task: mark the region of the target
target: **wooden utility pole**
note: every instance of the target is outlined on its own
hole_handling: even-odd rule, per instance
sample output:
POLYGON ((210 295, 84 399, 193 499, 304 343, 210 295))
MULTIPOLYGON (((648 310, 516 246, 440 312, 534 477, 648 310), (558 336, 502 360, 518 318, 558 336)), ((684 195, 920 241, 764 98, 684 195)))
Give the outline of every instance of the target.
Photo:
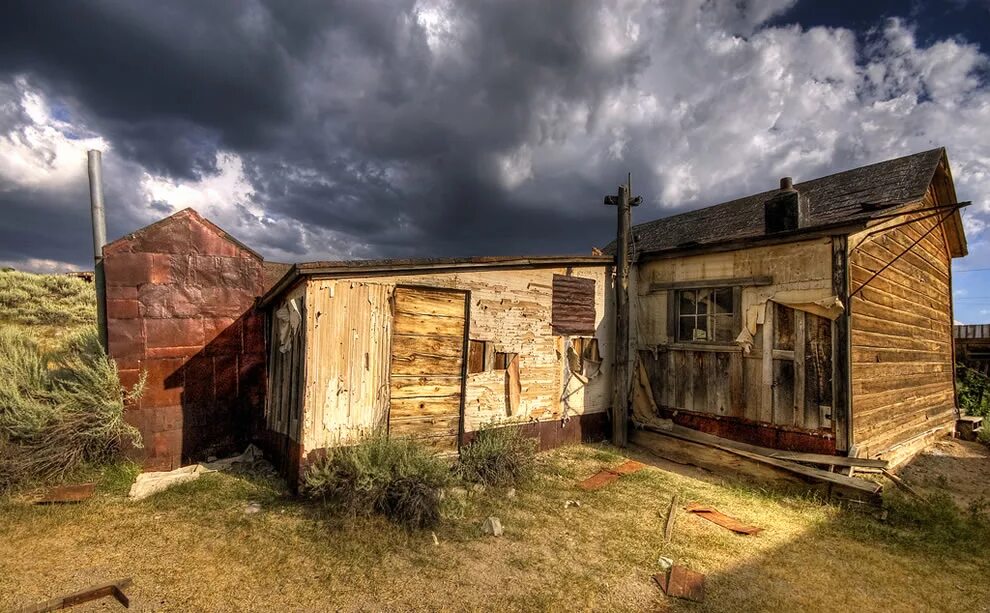
POLYGON ((619 186, 617 196, 605 196, 604 204, 617 206, 617 232, 615 256, 616 280, 615 285, 616 331, 613 359, 614 371, 614 396, 612 422, 612 441, 616 446, 623 447, 627 446, 629 401, 629 327, 630 319, 629 296, 629 287, 631 207, 636 206, 641 202, 641 198, 631 196, 631 174, 625 185, 619 186))

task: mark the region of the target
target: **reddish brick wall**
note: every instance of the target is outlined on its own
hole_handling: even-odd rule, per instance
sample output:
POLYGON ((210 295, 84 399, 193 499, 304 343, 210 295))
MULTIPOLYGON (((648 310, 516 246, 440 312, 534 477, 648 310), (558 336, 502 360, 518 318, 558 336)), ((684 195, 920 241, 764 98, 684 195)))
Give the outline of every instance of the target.
POLYGON ((127 411, 127 419, 141 431, 145 447, 133 453, 147 469, 168 470, 207 457, 241 451, 251 435, 252 420, 263 411, 265 388, 265 342, 262 316, 253 310, 254 298, 262 293, 262 259, 189 208, 104 247, 104 262, 106 283, 109 353, 117 362, 123 384, 132 385, 144 370, 148 378, 143 398, 127 411))

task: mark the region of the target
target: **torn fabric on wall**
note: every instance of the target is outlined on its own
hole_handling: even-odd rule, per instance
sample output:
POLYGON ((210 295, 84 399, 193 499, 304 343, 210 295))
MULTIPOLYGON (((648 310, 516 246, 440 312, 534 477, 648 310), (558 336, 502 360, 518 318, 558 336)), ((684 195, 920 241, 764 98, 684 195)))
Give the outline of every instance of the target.
POLYGON ((297 336, 302 319, 301 312, 299 305, 300 298, 295 298, 289 301, 275 312, 278 333, 279 349, 280 353, 286 353, 291 350, 294 337, 297 336))
POLYGON ((822 292, 818 290, 784 290, 763 299, 747 308, 744 314, 744 326, 734 342, 742 347, 745 354, 749 354, 759 325, 763 324, 770 309, 774 303, 825 318, 834 321, 844 312, 844 306, 842 302, 837 296, 829 295, 822 297, 822 292))

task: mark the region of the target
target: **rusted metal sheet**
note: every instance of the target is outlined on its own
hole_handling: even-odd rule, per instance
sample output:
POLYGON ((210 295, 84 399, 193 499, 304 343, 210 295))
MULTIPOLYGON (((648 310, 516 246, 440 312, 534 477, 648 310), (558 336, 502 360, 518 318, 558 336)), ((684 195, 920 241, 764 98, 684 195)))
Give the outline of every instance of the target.
POLYGON ((65 485, 52 488, 45 492, 41 498, 35 501, 35 504, 45 504, 76 503, 84 501, 91 497, 94 491, 95 487, 94 483, 65 485))
POLYGON ((594 335, 596 319, 595 306, 595 280, 586 278, 554 274, 553 279, 552 312, 552 328, 555 335, 594 335))
POLYGON ((752 535, 761 532, 762 528, 745 524, 736 519, 726 515, 714 508, 696 503, 691 503, 685 507, 685 511, 696 515, 738 534, 747 535, 752 535))
MULTIPOLYGON (((540 451, 551 449, 562 445, 592 442, 600 442, 608 438, 609 426, 608 415, 604 412, 596 412, 572 416, 565 424, 558 420, 522 423, 505 427, 518 429, 525 436, 537 439, 540 451)), ((469 444, 477 434, 477 431, 467 431, 464 435, 464 444, 469 444)))
POLYGON ((697 602, 703 602, 705 594, 705 575, 674 564, 668 572, 654 575, 654 579, 666 596, 685 599, 697 602))
POLYGON ((636 472, 646 466, 642 463, 632 460, 627 460, 626 462, 612 469, 606 469, 578 483, 579 488, 589 491, 597 490, 609 484, 618 479, 622 476, 636 472))
POLYGON ((737 418, 723 418, 661 407, 659 412, 661 417, 673 420, 675 424, 720 437, 764 447, 789 451, 796 451, 834 455, 836 451, 834 436, 820 431, 802 431, 794 428, 744 420, 737 418))
POLYGON ((148 470, 172 470, 182 464, 243 449, 254 421, 261 417, 266 390, 264 319, 254 308, 254 300, 263 290, 262 258, 189 208, 107 245, 104 250, 109 354, 117 363, 122 384, 133 385, 145 371, 147 376, 144 396, 126 410, 125 418, 142 432, 144 447, 131 453, 148 470))

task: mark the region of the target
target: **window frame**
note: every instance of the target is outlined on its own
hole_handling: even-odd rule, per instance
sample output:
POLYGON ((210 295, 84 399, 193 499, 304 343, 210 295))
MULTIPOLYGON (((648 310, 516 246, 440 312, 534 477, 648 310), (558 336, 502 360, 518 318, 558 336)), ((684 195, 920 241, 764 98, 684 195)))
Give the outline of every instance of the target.
POLYGON ((672 343, 705 346, 732 346, 740 331, 741 325, 741 286, 713 285, 700 284, 696 286, 682 287, 668 290, 668 342, 672 343), (707 337, 703 339, 689 338, 682 338, 682 321, 694 318, 693 330, 698 329, 698 320, 704 317, 707 337), (682 300, 685 293, 696 294, 691 299, 694 304, 694 313, 682 313, 682 300), (730 311, 718 312, 712 307, 720 302, 720 295, 728 296, 730 311), (729 333, 728 338, 718 339, 719 320, 724 320, 729 333), (697 298, 700 292, 708 295, 705 312, 700 312, 702 301, 697 298))

